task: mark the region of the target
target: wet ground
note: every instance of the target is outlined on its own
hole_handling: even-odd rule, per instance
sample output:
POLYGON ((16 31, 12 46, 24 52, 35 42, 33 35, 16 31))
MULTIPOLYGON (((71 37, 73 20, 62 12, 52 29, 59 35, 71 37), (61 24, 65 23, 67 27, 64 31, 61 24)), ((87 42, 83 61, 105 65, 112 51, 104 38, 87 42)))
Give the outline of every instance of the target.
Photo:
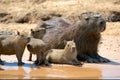
MULTIPOLYGON (((80 66, 64 65, 54 64, 53 63, 51 67, 39 66, 39 67, 34 65, 33 62, 28 61, 29 53, 26 49, 23 56, 23 60, 25 63, 25 65, 20 67, 17 66, 17 60, 15 55, 10 56, 4 55, 1 56, 2 60, 5 60, 5 65, 0 65, 0 79, 11 79, 9 78, 18 79, 36 79, 40 78, 45 79, 45 78, 66 79, 85 79, 120 79, 120 36, 103 36, 102 40, 99 47, 99 54, 102 56, 107 58, 111 60, 111 62, 107 63, 101 63, 97 64, 93 63, 84 63, 82 67, 80 66)), ((35 55, 33 55, 33 61, 35 60, 35 55)))

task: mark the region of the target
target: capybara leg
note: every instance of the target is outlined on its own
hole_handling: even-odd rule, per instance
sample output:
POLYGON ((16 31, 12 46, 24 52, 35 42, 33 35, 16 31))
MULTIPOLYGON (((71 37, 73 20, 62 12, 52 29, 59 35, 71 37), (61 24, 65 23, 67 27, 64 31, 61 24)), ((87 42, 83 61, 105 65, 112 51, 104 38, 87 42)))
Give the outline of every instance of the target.
POLYGON ((46 66, 50 66, 50 63, 46 60, 44 60, 44 63, 46 66))
POLYGON ((96 55, 96 59, 100 60, 99 61, 99 62, 104 63, 110 62, 110 60, 101 56, 97 53, 93 55, 96 55))
POLYGON ((21 53, 17 53, 16 55, 18 62, 18 66, 21 66, 25 64, 22 62, 22 54, 21 53))
POLYGON ((32 61, 32 53, 30 53, 29 60, 27 61, 32 61))
POLYGON ((36 59, 35 63, 37 66, 42 64, 42 57, 40 53, 37 53, 36 55, 36 59))
POLYGON ((78 53, 77 58, 77 59, 81 61, 85 61, 89 58, 91 58, 89 56, 84 53, 78 53))
POLYGON ((0 57, 0 64, 3 65, 4 65, 4 63, 1 59, 0 57))
POLYGON ((76 59, 75 59, 74 60, 73 59, 71 63, 73 64, 71 65, 82 65, 82 63, 76 59))
POLYGON ((98 63, 99 61, 97 59, 93 58, 88 55, 87 56, 85 52, 84 54, 82 53, 77 55, 77 59, 80 60, 85 61, 89 63, 98 63))

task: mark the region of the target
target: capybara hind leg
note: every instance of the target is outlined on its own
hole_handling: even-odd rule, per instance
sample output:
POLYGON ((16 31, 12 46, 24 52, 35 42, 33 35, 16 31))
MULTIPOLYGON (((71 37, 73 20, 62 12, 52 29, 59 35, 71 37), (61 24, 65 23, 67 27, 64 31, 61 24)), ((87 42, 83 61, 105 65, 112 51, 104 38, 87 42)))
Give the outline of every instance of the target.
POLYGON ((21 66, 25 64, 22 62, 22 54, 18 53, 16 55, 18 62, 18 66, 21 66))
POLYGON ((104 63, 110 62, 110 60, 106 58, 102 57, 97 53, 94 55, 96 55, 96 59, 100 60, 99 61, 99 62, 104 63))
POLYGON ((27 61, 32 61, 32 53, 30 53, 29 60, 27 61))
POLYGON ((77 55, 77 59, 80 60, 85 61, 89 63, 98 63, 100 61, 96 59, 89 56, 84 53, 85 54, 82 53, 77 55))
POLYGON ((0 58, 0 64, 3 65, 4 65, 4 63, 0 58))
POLYGON ((78 53, 77 58, 77 59, 81 61, 85 61, 89 58, 91 58, 87 55, 82 53, 78 53))
POLYGON ((37 66, 42 64, 42 58, 41 53, 36 53, 36 59, 35 63, 37 66))

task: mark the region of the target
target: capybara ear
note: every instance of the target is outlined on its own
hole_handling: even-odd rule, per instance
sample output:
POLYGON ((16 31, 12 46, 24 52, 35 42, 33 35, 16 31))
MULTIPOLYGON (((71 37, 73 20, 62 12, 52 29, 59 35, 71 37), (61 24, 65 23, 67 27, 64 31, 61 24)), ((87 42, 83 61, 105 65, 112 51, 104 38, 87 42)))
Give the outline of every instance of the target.
POLYGON ((87 17, 86 15, 85 20, 88 21, 89 19, 88 15, 87 17))
POLYGON ((30 29, 31 33, 34 33, 34 30, 32 29, 30 29))
POLYGON ((20 35, 20 33, 21 32, 17 31, 17 35, 20 35))
POLYGON ((64 46, 65 45, 67 44, 67 40, 62 41, 64 42, 64 46))
POLYGON ((78 17, 81 21, 81 15, 78 15, 78 17))
POLYGON ((74 42, 75 42, 73 38, 72 40, 74 42))
POLYGON ((33 32, 33 29, 30 29, 31 32, 33 32))

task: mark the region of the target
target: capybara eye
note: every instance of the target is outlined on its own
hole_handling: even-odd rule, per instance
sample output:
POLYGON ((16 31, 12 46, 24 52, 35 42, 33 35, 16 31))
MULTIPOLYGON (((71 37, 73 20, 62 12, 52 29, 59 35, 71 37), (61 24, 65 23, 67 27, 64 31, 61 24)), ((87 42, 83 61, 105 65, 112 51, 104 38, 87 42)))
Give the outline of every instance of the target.
POLYGON ((86 17, 85 20, 88 21, 89 19, 89 17, 86 17))
POLYGON ((24 37, 24 35, 21 35, 21 37, 24 37))
POLYGON ((67 45, 68 47, 70 46, 68 45, 67 45))
POLYGON ((36 32, 40 32, 38 31, 40 30, 36 31, 36 32))

